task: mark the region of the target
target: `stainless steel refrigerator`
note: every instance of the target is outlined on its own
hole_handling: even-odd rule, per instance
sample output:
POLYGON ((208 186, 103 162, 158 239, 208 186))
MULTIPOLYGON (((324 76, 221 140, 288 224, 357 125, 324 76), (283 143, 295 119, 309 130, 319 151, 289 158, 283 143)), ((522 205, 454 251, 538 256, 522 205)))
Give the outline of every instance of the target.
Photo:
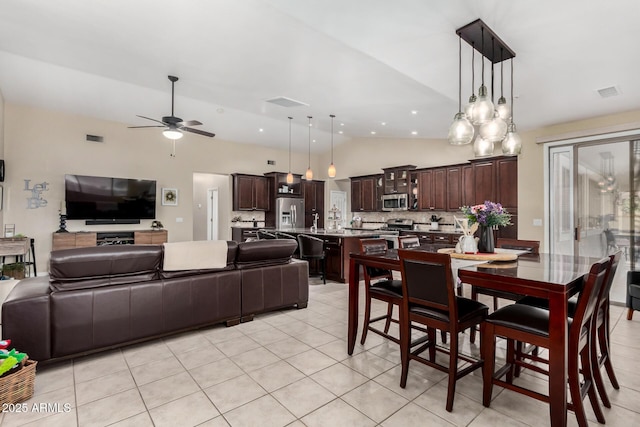
POLYGON ((298 198, 281 197, 276 199, 276 229, 287 229, 304 228, 304 199, 298 198))

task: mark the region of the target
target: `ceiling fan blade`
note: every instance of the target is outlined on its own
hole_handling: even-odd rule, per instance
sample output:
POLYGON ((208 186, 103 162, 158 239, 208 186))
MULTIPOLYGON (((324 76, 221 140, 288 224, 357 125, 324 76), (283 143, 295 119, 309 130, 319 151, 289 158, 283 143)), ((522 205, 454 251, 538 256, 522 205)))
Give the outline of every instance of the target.
POLYGON ((161 125, 163 126, 157 125, 154 125, 150 126, 132 126, 127 128, 162 128, 167 126, 161 125))
POLYGON ((137 115, 137 117, 138 117, 149 120, 157 122, 161 124, 166 125, 164 122, 151 118, 145 116, 137 115))
POLYGON ((181 130, 197 134, 209 137, 213 137, 216 135, 215 134, 200 130, 187 127, 182 127, 181 130))
POLYGON ((191 126, 202 125, 202 123, 196 120, 191 120, 187 121, 183 121, 177 124, 180 126, 191 126))

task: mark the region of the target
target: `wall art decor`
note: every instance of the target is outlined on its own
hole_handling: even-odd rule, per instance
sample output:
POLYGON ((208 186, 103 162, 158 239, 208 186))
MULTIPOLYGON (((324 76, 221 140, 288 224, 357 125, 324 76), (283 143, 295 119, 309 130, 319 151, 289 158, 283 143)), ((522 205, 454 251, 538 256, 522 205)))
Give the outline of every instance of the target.
POLYGON ((177 206, 178 204, 178 190, 174 188, 162 188, 162 205, 167 206, 177 206))

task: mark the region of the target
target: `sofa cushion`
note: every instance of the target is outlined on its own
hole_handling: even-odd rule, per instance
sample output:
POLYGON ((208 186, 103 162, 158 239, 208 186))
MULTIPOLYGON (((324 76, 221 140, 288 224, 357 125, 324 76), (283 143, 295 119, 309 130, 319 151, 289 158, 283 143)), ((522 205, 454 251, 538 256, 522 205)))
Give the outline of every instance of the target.
POLYGON ((53 290, 60 291, 91 288, 121 284, 142 282, 159 278, 159 271, 162 253, 162 247, 158 245, 113 245, 52 251, 50 261, 50 285, 53 290))
POLYGON ((268 240, 262 240, 239 243, 235 264, 238 269, 254 268, 275 265, 285 264, 290 262, 291 258, 297 247, 297 241, 290 239, 272 239, 268 240))
POLYGON ((168 279, 195 275, 208 274, 214 272, 231 270, 235 269, 235 261, 237 253, 238 247, 238 243, 234 241, 227 241, 227 252, 226 265, 224 268, 216 269, 198 269, 186 270, 168 271, 162 270, 160 273, 162 278, 168 279))

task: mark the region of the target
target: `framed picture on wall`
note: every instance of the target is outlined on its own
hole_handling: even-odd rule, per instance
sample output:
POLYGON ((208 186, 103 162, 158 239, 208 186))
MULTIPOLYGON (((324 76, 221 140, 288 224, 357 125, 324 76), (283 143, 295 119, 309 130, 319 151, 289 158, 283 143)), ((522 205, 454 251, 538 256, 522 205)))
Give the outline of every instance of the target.
POLYGON ((177 206, 178 204, 178 190, 174 188, 162 188, 162 205, 169 206, 177 206))
POLYGON ((11 238, 15 236, 15 224, 6 224, 4 227, 4 237, 7 238, 11 238))

